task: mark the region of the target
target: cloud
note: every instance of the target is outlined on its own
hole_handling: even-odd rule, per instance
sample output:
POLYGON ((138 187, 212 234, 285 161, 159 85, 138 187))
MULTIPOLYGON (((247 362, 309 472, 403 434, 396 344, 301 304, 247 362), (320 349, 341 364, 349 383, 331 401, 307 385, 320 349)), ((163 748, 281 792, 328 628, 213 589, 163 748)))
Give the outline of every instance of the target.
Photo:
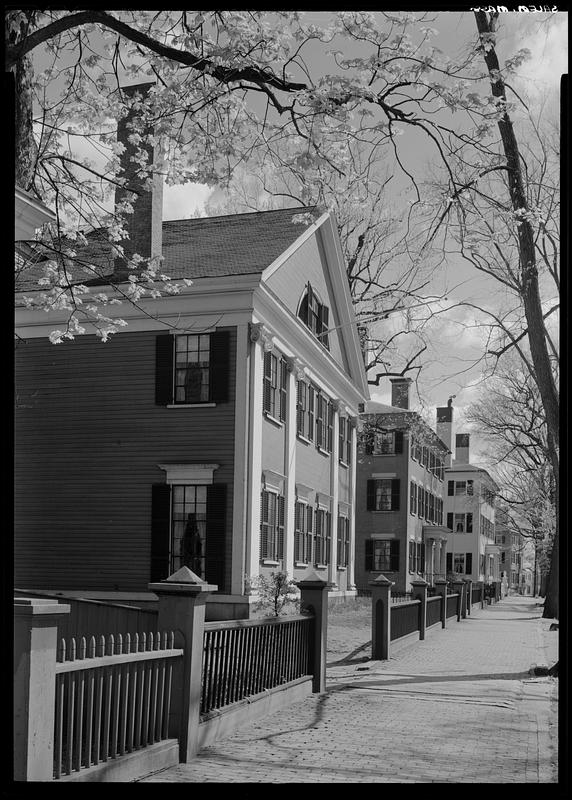
POLYGON ((214 188, 201 184, 184 184, 186 185, 164 186, 163 211, 163 219, 168 220, 188 218, 196 216, 200 216, 204 214, 204 204, 208 201, 212 194, 214 188))
POLYGON ((523 48, 531 50, 531 58, 523 63, 518 71, 518 78, 514 81, 524 89, 529 96, 559 90, 561 75, 568 72, 568 15, 565 11, 552 14, 533 14, 511 15, 517 21, 506 42, 506 52, 523 48))

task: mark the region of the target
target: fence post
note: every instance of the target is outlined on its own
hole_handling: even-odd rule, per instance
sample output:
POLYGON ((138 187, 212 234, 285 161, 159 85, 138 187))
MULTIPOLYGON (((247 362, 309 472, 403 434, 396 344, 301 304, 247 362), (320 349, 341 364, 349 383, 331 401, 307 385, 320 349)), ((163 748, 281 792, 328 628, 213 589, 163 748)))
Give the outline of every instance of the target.
POLYGON ((465 584, 464 580, 460 579, 453 580, 453 585, 455 589, 459 596, 458 598, 457 611, 457 621, 461 621, 461 618, 465 618, 466 614, 464 605, 465 601, 465 584))
POLYGON ((57 647, 57 619, 70 612, 70 606, 51 599, 16 597, 14 601, 14 718, 13 723, 14 743, 14 781, 53 781, 54 760, 55 674, 57 647))
POLYGON ((203 646, 206 601, 210 593, 217 590, 217 586, 208 584, 191 571, 188 567, 184 566, 165 580, 158 583, 149 583, 149 590, 156 593, 159 599, 158 627, 159 631, 174 631, 176 636, 175 645, 184 648, 182 669, 179 674, 181 682, 173 683, 171 709, 170 734, 179 737, 179 761, 186 764, 198 752, 198 736, 202 683, 202 668, 203 646))
POLYGON ((472 614, 471 613, 472 597, 472 578, 465 578, 466 598, 466 610, 468 615, 472 614))
POLYGON ((480 601, 481 609, 483 609, 485 605, 484 586, 484 581, 478 581, 478 584, 480 588, 480 601))
POLYGON ((372 593, 372 660, 388 660, 390 653, 391 615, 391 605, 390 592, 394 582, 389 581, 384 575, 380 575, 375 581, 369 581, 372 593))
POLYGON ((428 582, 421 578, 411 581, 413 599, 420 599, 419 616, 419 639, 424 641, 425 637, 427 613, 427 596, 428 582))
POLYGON ((303 580, 295 582, 301 592, 300 605, 301 610, 311 610, 314 615, 313 675, 312 689, 313 693, 325 693, 326 685, 327 624, 328 616, 328 603, 327 596, 328 582, 322 579, 314 572, 310 572, 303 580))
POLYGON ((434 582, 436 589, 437 594, 441 595, 441 623, 443 630, 446 626, 447 612, 447 581, 444 579, 436 579, 434 582))

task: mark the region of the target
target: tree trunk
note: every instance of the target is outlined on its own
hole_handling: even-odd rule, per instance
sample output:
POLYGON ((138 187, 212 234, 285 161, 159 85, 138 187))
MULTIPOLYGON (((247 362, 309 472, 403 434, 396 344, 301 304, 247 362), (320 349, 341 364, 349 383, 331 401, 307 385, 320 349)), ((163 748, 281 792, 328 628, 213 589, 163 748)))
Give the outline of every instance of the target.
MULTIPOLYGON (((548 429, 548 444, 556 482, 558 480, 559 404, 558 392, 547 345, 541 302, 532 226, 528 220, 523 218, 518 228, 520 271, 521 284, 520 292, 527 324, 527 335, 534 371, 534 377, 541 397, 548 429)), ((508 169, 509 194, 514 211, 528 211, 518 145, 511 119, 506 110, 498 124, 508 169)), ((558 617, 558 526, 557 522, 545 598, 544 617, 558 617)), ((500 74, 500 67, 494 44, 489 40, 486 50, 483 45, 483 55, 490 77, 493 96, 506 102, 505 84, 500 74)), ((497 15, 474 11, 479 35, 494 33, 494 23, 497 15)), ((558 511, 558 499, 555 506, 558 511)))
POLYGON ((33 190, 33 179, 36 165, 37 147, 33 134, 33 113, 32 90, 33 68, 29 57, 24 57, 18 61, 12 71, 15 85, 14 104, 15 148, 15 184, 26 191, 33 190))

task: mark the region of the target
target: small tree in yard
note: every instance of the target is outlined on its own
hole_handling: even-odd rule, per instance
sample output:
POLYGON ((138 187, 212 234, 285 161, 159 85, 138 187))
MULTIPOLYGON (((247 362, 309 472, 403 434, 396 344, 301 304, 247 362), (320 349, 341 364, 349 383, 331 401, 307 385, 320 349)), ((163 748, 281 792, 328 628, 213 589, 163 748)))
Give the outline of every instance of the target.
POLYGON ((272 572, 269 576, 261 575, 254 578, 247 578, 246 582, 249 589, 255 590, 259 597, 258 602, 254 605, 254 610, 266 612, 273 616, 278 617, 284 612, 286 606, 293 604, 295 608, 299 608, 299 597, 296 585, 289 577, 288 573, 284 571, 272 572))

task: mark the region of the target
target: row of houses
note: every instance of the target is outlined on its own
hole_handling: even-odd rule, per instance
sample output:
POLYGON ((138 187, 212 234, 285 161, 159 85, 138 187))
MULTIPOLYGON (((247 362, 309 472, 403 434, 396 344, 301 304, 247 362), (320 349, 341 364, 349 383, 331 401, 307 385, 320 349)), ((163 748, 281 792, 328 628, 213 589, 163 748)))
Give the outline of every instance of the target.
MULTIPOLYGON (((162 270, 174 280, 193 279, 177 293, 108 309, 128 322, 127 330, 102 344, 94 333, 53 346, 48 333, 65 324, 65 312, 37 310, 20 299, 35 290, 39 271, 48 255, 24 242, 43 217, 36 201, 17 191, 16 248, 21 260, 16 313, 15 518, 14 571, 15 587, 144 605, 157 601, 147 587, 185 566, 219 589, 209 600, 207 615, 210 620, 248 617, 255 598, 250 588, 257 577, 282 569, 298 581, 310 569, 328 581, 332 601, 351 597, 382 573, 394 581, 396 591, 409 591, 411 580, 421 575, 429 581, 455 573, 486 581, 499 579, 499 551, 494 534, 494 482, 486 471, 469 463, 469 435, 453 433, 453 405, 437 409, 435 431, 409 405, 409 379, 393 379, 391 407, 371 401, 334 214, 314 208, 167 221, 161 219, 161 187, 158 181, 151 190, 140 184, 130 229, 130 248, 142 255, 163 255, 162 270)), ((85 273, 77 278, 93 294, 119 295, 129 275, 96 233, 79 255, 85 273)), ((125 137, 124 166, 132 187, 138 185, 125 126, 119 126, 125 137)))

